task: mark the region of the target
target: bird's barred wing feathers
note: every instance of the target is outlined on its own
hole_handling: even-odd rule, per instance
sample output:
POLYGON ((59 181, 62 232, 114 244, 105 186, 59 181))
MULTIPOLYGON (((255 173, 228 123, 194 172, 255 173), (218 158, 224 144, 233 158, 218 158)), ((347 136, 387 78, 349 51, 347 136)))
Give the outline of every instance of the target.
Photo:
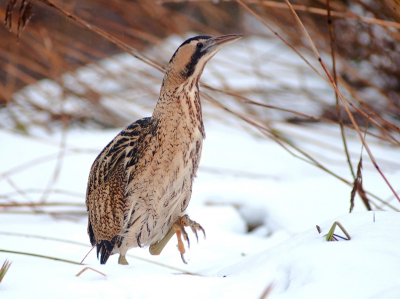
POLYGON ((118 134, 103 150, 97 157, 92 166, 89 177, 86 196, 86 204, 89 215, 88 231, 92 245, 97 244, 102 241, 112 241, 113 237, 121 233, 124 221, 124 213, 127 208, 125 195, 126 181, 125 163, 127 147, 131 148, 136 146, 136 143, 141 131, 148 125, 150 118, 143 118, 131 124, 118 134))

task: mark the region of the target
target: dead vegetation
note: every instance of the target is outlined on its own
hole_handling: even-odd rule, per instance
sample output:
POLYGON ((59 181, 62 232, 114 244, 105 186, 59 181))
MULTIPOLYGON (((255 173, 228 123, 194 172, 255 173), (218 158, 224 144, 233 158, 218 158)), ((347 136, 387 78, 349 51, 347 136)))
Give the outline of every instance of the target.
MULTIPOLYGON (((367 137, 392 147, 399 148, 400 98, 400 7, 397 0, 366 1, 326 1, 317 0, 285 2, 257 0, 205 1, 164 0, 160 1, 114 1, 10 0, 0 6, 0 13, 5 19, 5 25, 0 30, 0 85, 0 127, 29 134, 31 126, 37 126, 49 131, 66 130, 68 126, 105 127, 124 126, 141 115, 141 109, 153 107, 156 100, 163 68, 176 45, 165 43, 171 35, 183 35, 189 32, 215 35, 233 33, 245 34, 249 42, 242 48, 244 53, 231 53, 236 61, 230 61, 218 56, 212 68, 212 80, 204 80, 202 97, 210 103, 204 107, 209 117, 219 117, 221 109, 249 124, 258 135, 275 141, 291 154, 323 170, 352 187, 362 197, 366 208, 395 208, 379 196, 357 185, 361 177, 361 167, 355 170, 352 161, 359 158, 347 149, 346 136, 358 134, 373 166, 381 171, 364 137, 364 130, 367 137), (329 150, 341 153, 348 165, 351 177, 331 171, 329 163, 322 163, 318 154, 305 150, 303 145, 307 143, 319 144, 299 137, 291 141, 273 125, 276 120, 300 124, 311 122, 338 124, 341 128, 341 146, 329 150), (244 80, 251 78, 250 84, 232 86, 224 75, 225 67, 244 80), (112 55, 124 52, 142 63, 133 67, 112 55), (102 88, 102 81, 118 82, 118 89, 102 88), (308 88, 307 78, 320 81, 320 88, 308 88), (282 71, 278 74, 270 74, 266 68, 273 63, 282 71), (262 40, 272 41, 270 49, 257 48, 262 40), (104 60, 110 58, 119 68, 114 72, 104 60), (25 86, 35 84, 35 93, 25 86), (288 77, 296 79, 297 84, 288 81, 288 77), (86 78, 90 73, 92 80, 86 78)), ((58 173, 56 168, 53 179, 43 194, 39 206, 44 204, 58 173)), ((59 160, 69 151, 61 141, 59 160)), ((398 199, 397 192, 381 172, 382 176, 398 199)), ((40 207, 30 204, 34 211, 40 207)), ((8 202, 2 208, 10 208, 8 202)))

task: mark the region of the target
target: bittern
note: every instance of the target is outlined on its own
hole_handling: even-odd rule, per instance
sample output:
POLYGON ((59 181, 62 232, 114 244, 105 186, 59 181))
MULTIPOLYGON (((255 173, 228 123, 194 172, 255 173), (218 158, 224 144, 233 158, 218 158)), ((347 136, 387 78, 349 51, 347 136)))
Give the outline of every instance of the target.
POLYGON ((182 238, 189 243, 189 239, 184 227, 190 227, 197 239, 197 231, 205 232, 201 225, 191 220, 185 212, 191 198, 193 181, 198 168, 202 150, 202 144, 205 137, 198 83, 207 62, 223 47, 241 38, 241 35, 228 35, 216 37, 204 35, 191 38, 180 45, 169 61, 162 84, 157 104, 151 117, 143 118, 132 123, 119 133, 102 151, 95 160, 91 168, 87 185, 86 204, 89 218, 88 223, 88 232, 91 244, 97 247, 97 256, 102 264, 106 263, 110 255, 119 253, 118 264, 128 264, 125 255, 130 248, 150 246, 150 254, 159 254, 173 235, 177 234, 178 246, 183 262, 185 250, 182 238))

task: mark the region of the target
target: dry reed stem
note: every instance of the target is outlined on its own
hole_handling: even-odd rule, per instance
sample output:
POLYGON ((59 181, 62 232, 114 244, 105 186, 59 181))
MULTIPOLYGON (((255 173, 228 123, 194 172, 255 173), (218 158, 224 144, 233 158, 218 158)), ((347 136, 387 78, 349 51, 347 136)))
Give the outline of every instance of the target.
MULTIPOLYGON (((350 93, 352 97, 355 101, 366 109, 372 115, 381 121, 387 126, 394 131, 395 131, 400 134, 400 128, 386 120, 372 109, 370 106, 361 101, 353 90, 353 89, 346 81, 342 76, 338 75, 338 78, 341 84, 345 86, 346 88, 350 93)), ((357 112, 361 114, 375 125, 380 129, 382 133, 383 133, 392 139, 398 145, 400 145, 400 141, 399 141, 387 130, 380 124, 373 119, 369 119, 371 115, 369 115, 351 103, 352 102, 347 101, 349 105, 351 105, 357 112)))
POLYGON ((325 81, 329 84, 330 84, 328 80, 313 66, 311 64, 306 58, 302 55, 288 42, 277 32, 266 22, 252 10, 240 0, 234 0, 236 1, 244 8, 248 11, 258 20, 274 34, 289 47, 310 67, 311 68, 325 81))
POLYGON ((64 210, 60 212, 52 211, 35 212, 29 211, 18 211, 10 210, 8 211, 0 211, 0 214, 12 214, 33 215, 38 215, 36 214, 48 215, 56 218, 74 221, 76 221, 78 217, 87 216, 87 212, 82 210, 83 211, 69 210, 64 210), (75 216, 73 217, 68 217, 70 216, 75 216))
POLYGON ((107 275, 91 267, 86 267, 82 270, 77 274, 76 273, 76 277, 78 277, 83 273, 88 270, 91 270, 100 274, 101 274, 101 275, 106 277, 107 275))
POLYGON ((6 179, 7 183, 15 190, 17 194, 22 196, 23 197, 29 202, 33 202, 33 199, 28 196, 23 190, 21 190, 11 178, 7 176, 6 179))
MULTIPOLYGON (((241 5, 244 7, 251 13, 261 22, 265 25, 267 26, 267 28, 271 30, 271 29, 265 22, 246 6, 244 5, 242 1, 240 1, 241 5)), ((399 129, 393 124, 382 119, 382 120, 388 127, 393 129, 397 131, 399 131, 399 129)), ((390 134, 387 130, 380 125, 374 120, 370 120, 381 129, 383 134, 390 134)), ((309 8, 306 6, 298 6, 294 5, 293 7, 297 8, 300 10, 306 10, 309 8)), ((326 10, 322 9, 317 9, 321 14, 326 15, 329 13, 326 10)), ((246 1, 246 3, 250 3, 259 4, 263 2, 264 1, 246 1)), ((278 6, 283 8, 284 3, 279 3, 271 1, 270 2, 266 1, 266 2, 271 3, 276 3, 277 5, 278 6)), ((385 25, 389 25, 392 23, 395 27, 400 26, 400 24, 395 22, 394 22, 390 22, 385 25)), ((382 26, 385 21, 381 22, 377 21, 372 23, 380 23, 382 26)), ((334 10, 331 15, 334 16, 336 12, 334 10)), ((324 80, 327 80, 330 85, 329 79, 328 81, 324 76, 324 80)), ((285 6, 286 9, 290 9, 290 7, 285 6)), ((350 13, 345 13, 348 15, 353 15, 350 13)), ((357 110, 359 108, 355 107, 353 107, 357 110)), ((391 137, 394 141, 396 139, 392 137, 391 137)), ((208 0, 206 1, 203 2, 211 2, 208 0)), ((272 33, 276 34, 273 30, 272 33)), ((372 113, 376 114, 376 111, 372 113)), ((362 104, 365 106, 365 103, 362 104)), ((182 1, 185 2, 187 1, 182 1)), ((193 1, 196 2, 198 1, 193 1)), ((315 12, 313 9, 312 10, 315 12)), ((354 18, 354 13, 353 16, 354 18)))
MULTIPOLYGON (((10 177, 7 177, 6 179, 7 181, 14 190, 25 199, 28 203, 28 204, 32 204, 34 203, 33 199, 29 197, 29 195, 18 187, 13 181, 10 177)), ((39 213, 44 212, 40 209, 35 208, 37 207, 32 206, 32 211, 35 213, 39 213)))
POLYGON ((268 297, 272 291, 273 287, 273 284, 272 283, 268 285, 260 296, 259 299, 264 299, 268 297))
MULTIPOLYGON (((36 135, 31 135, 21 134, 21 132, 13 129, 8 129, 2 128, 1 130, 12 134, 19 135, 23 136, 24 138, 28 138, 35 141, 38 141, 47 145, 58 147, 60 146, 60 142, 57 142, 51 139, 44 138, 40 136, 36 135)), ((73 153, 86 154, 97 154, 99 153, 99 149, 95 149, 76 147, 70 144, 66 144, 66 148, 69 152, 73 153)))
POLYGON ((15 203, 5 204, 0 204, 0 207, 6 208, 19 207, 47 207, 58 206, 62 206, 75 207, 73 206, 80 207, 86 207, 86 205, 82 203, 59 202, 55 202, 35 203, 21 203, 13 202, 15 203))
MULTIPOLYGON (((205 84, 202 84, 202 86, 210 90, 219 92, 228 95, 232 96, 240 100, 244 103, 248 103, 249 104, 267 108, 276 110, 286 112, 303 117, 313 120, 318 121, 323 121, 329 123, 335 124, 339 124, 339 122, 334 120, 323 117, 318 117, 304 113, 289 109, 266 104, 254 101, 238 93, 227 90, 223 90, 215 88, 205 84)), ((388 139, 382 136, 373 133, 368 131, 367 134, 383 141, 385 141, 394 145, 399 145, 398 141, 392 136, 393 138, 388 139)), ((355 129, 353 126, 343 124, 343 126, 354 131, 355 129)), ((365 114, 364 116, 369 117, 365 114)))
MULTIPOLYGON (((0 235, 3 235, 14 236, 32 238, 39 239, 48 240, 65 243, 77 245, 85 247, 90 247, 88 244, 75 241, 58 238, 42 236, 38 235, 28 234, 23 234, 19 233, 9 232, 0 231, 0 235)), ((188 271, 175 267, 167 265, 162 263, 129 254, 126 255, 130 257, 144 262, 149 263, 176 271, 177 271, 191 275, 201 276, 202 275, 192 272, 188 271)), ((72 263, 80 265, 80 263, 74 262, 72 262, 72 263)), ((31 255, 35 256, 36 255, 27 253, 27 255, 31 255)), ((17 252, 9 252, 12 253, 19 253, 17 252)), ((0 248, 0 252, 2 251, 0 248)), ((23 254, 25 253, 20 253, 23 254)), ((43 256, 38 256, 41 257, 43 256)))
MULTIPOLYGON (((269 136, 270 138, 274 138, 273 137, 275 136, 272 136, 270 133, 269 136)), ((249 115, 251 114, 251 110, 248 111, 249 115)), ((328 82, 330 81, 326 80, 325 76, 324 79, 325 80, 328 82)), ((319 118, 321 121, 321 119, 324 120, 323 118, 319 118)), ((265 127, 264 130, 266 130, 265 127)), ((283 2, 282 4, 284 5, 283 2)), ((78 52, 77 55, 79 54, 78 52)), ((258 104, 253 104, 256 105, 258 104)), ((270 108, 271 108, 271 107, 267 107, 270 108)), ((266 133, 265 131, 264 134, 266 133)), ((46 2, 45 0, 44 2, 46 2)), ((247 1, 246 3, 248 3, 247 1)), ((76 19, 75 21, 77 21, 76 19)), ((87 26, 86 28, 88 28, 87 26)), ((299 113, 298 115, 300 115, 299 113)), ((42 0, 42 2, 43 2, 43 1, 42 0)), ((89 29, 90 29, 90 28, 89 27, 89 29)), ((100 35, 101 35, 101 34, 100 33, 100 35)), ((103 37, 104 37, 104 36, 103 35, 103 37)), ((271 104, 271 106, 272 106, 272 105, 271 104)), ((274 108, 272 108, 272 109, 273 109, 274 108)), ((353 129, 354 129, 354 128, 353 127, 353 129)), ((267 135, 268 135, 268 134, 267 133, 267 135)))
MULTIPOLYGON (((60 158, 60 151, 59 153, 46 155, 38 158, 35 158, 29 161, 13 167, 7 171, 0 173, 0 181, 9 178, 10 175, 15 174, 19 172, 27 170, 28 168, 36 166, 42 163, 45 163, 51 160, 60 158)), ((72 147, 66 143, 65 137, 62 137, 59 146, 54 141, 50 140, 37 136, 23 135, 25 138, 29 138, 52 146, 58 146, 65 149, 68 153, 61 154, 62 158, 70 154, 76 154, 89 153, 98 154, 99 150, 97 149, 85 149, 74 147, 72 147)), ((13 130, 4 130, 13 133, 20 133, 20 132, 13 130)))
MULTIPOLYGON (((372 153, 363 137, 361 132, 352 114, 347 105, 347 103, 341 93, 338 89, 332 77, 326 67, 319 53, 307 31, 300 19, 288 0, 284 0, 290 8, 292 12, 307 38, 318 60, 325 71, 335 90, 342 102, 346 111, 358 134, 360 139, 364 146, 371 160, 375 167, 400 203, 400 198, 386 177, 380 169, 372 153)), ((236 0, 239 1, 241 0, 236 0)))
POLYGON ((38 201, 41 203, 45 203, 49 195, 61 172, 61 169, 64 158, 66 151, 66 143, 68 124, 68 120, 63 112, 65 97, 63 96, 61 103, 61 112, 63 116, 63 126, 62 133, 59 150, 57 157, 56 163, 53 174, 49 181, 47 186, 44 191, 40 200, 38 201))
MULTIPOLYGON (((359 191, 359 189, 362 189, 362 158, 360 154, 360 159, 357 168, 357 174, 354 180, 354 184, 350 194, 350 208, 349 210, 350 214, 353 210, 354 206, 354 201, 356 193, 362 193, 357 191, 359 191)), ((370 211, 371 210, 370 206, 369 206, 366 208, 370 211)))
POLYGON ((339 221, 335 221, 332 226, 330 230, 326 236, 326 240, 328 241, 332 241, 334 233, 336 226, 339 226, 340 228, 349 240, 351 240, 351 237, 347 231, 344 227, 339 221))
POLYGON ((1 283, 8 271, 12 263, 13 262, 10 262, 6 259, 1 268, 0 269, 0 283, 1 283))
MULTIPOLYGON (((348 150, 345 133, 342 119, 341 115, 341 111, 338 96, 336 92, 335 93, 335 99, 338 121, 340 128, 343 146, 349 168, 352 175, 353 179, 355 179, 355 176, 352 164, 351 163, 350 156, 348 150)), ((337 79, 336 64, 335 53, 335 43, 332 23, 331 14, 330 4, 330 0, 327 0, 327 11, 328 23, 330 42, 332 62, 332 68, 334 79, 335 84, 338 86, 337 79)))
MULTIPOLYGON (((354 179, 354 183, 350 198, 350 207, 349 212, 351 213, 354 207, 354 200, 356 192, 358 193, 362 200, 368 211, 372 210, 369 201, 363 188, 362 167, 362 157, 363 147, 362 145, 359 162, 357 168, 357 174, 355 178, 354 179)), ((367 127, 367 125, 364 134, 364 138, 366 137, 367 127)))
MULTIPOLYGON (((388 27, 400 29, 400 23, 392 21, 388 21, 380 19, 370 17, 366 17, 358 16, 357 14, 349 12, 331 11, 331 16, 339 18, 356 19, 362 22, 370 24, 377 25, 384 27, 388 27)), ((283 3, 274 1, 260 0, 245 0, 244 3, 249 4, 258 4, 264 6, 277 8, 284 9, 290 9, 283 3)), ((319 8, 302 5, 292 5, 295 10, 300 11, 326 16, 328 14, 327 10, 319 8)), ((214 2, 214 0, 160 0, 160 3, 171 3, 194 2, 214 2)), ((218 0, 225 2, 233 2, 238 0, 218 0)))
POLYGON ((31 160, 27 162, 21 164, 12 168, 7 171, 0 174, 0 181, 8 177, 12 174, 18 173, 18 172, 27 170, 28 168, 33 167, 39 164, 47 162, 52 159, 57 159, 59 155, 58 153, 56 154, 51 154, 37 158, 31 160))
POLYGON ((295 157, 300 159, 323 170, 337 178, 342 181, 350 185, 351 183, 345 179, 336 174, 325 167, 308 154, 296 146, 292 143, 288 142, 288 141, 277 134, 270 129, 265 127, 250 119, 234 111, 223 105, 209 95, 203 93, 203 96, 211 102, 222 108, 228 112, 231 113, 259 130, 263 134, 277 142, 277 143, 289 153, 295 157), (294 153, 283 144, 286 144, 304 156, 308 159, 306 159, 294 153))
POLYGON ((164 72, 163 66, 142 54, 135 48, 125 43, 97 27, 88 23, 85 21, 71 14, 49 0, 37 0, 59 11, 66 16, 76 22, 90 30, 95 32, 116 45, 134 57, 147 64, 162 72, 164 72))
POLYGON ((81 261, 80 264, 83 264, 84 261, 87 257, 97 245, 97 242, 96 244, 92 246, 92 247, 84 257, 81 261))
MULTIPOLYGON (((327 79, 315 68, 292 46, 284 39, 270 26, 265 21, 246 5, 240 0, 235 0, 273 33, 288 46, 302 59, 326 82, 335 89, 336 94, 339 96, 351 121, 354 126, 354 118, 351 113, 347 106, 344 102, 345 100, 339 91, 335 83, 322 60, 320 55, 317 49, 311 39, 303 24, 297 15, 292 6, 287 0, 284 0, 288 3, 289 7, 294 15, 296 20, 305 34, 308 40, 313 51, 317 57, 322 67, 327 74, 329 79, 327 79)), ((384 128, 373 119, 371 117, 370 121, 376 125, 395 141, 400 144, 393 135, 384 128)), ((358 112, 362 114, 367 118, 370 118, 366 113, 354 105, 346 99, 347 103, 358 112)), ((358 134, 362 137, 359 129, 357 123, 354 127, 358 134)), ((392 191, 400 201, 400 199, 393 189, 389 183, 389 185, 392 191)), ((386 177, 383 174, 378 168, 379 173, 383 176, 385 181, 387 181, 386 177)), ((370 154, 369 147, 367 150, 368 154, 370 154)))
MULTIPOLYGON (((305 162, 317 167, 335 177, 350 186, 353 186, 353 184, 339 175, 329 170, 308 154, 297 147, 294 144, 290 143, 285 139, 273 132, 272 130, 268 129, 252 120, 230 109, 209 95, 205 93, 201 95, 215 105, 232 114, 246 122, 252 126, 256 128, 263 134, 272 139, 290 154, 295 157, 305 162), (291 151, 285 144, 285 143, 294 149, 308 159, 304 158, 291 151)), ((366 192, 371 196, 383 204, 391 208, 396 211, 400 211, 398 209, 371 193, 366 192)), ((377 206, 376 204, 373 205, 377 206)))
POLYGON ((0 249, 0 252, 24 255, 30 256, 42 258, 68 263, 79 265, 79 263, 74 261, 63 259, 60 258, 43 255, 26 252, 16 251, 7 250, 3 249, 0 249))
MULTIPOLYGON (((81 198, 85 196, 85 194, 81 193, 79 193, 67 190, 58 189, 54 189, 49 192, 52 194, 60 194, 67 195, 72 197, 81 198)), ((43 193, 44 189, 34 188, 29 188, 25 189, 20 189, 20 191, 26 194, 31 193, 43 193)), ((5 198, 20 194, 16 191, 13 192, 11 192, 0 195, 0 198, 5 198)))

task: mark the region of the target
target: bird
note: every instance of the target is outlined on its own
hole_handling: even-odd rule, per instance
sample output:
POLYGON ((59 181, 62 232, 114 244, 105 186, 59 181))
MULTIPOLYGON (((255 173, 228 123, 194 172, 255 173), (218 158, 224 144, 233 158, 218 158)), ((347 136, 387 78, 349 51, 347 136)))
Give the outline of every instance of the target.
POLYGON ((86 194, 86 204, 88 215, 88 226, 87 230, 91 244, 97 249, 97 257, 104 265, 112 254, 119 254, 118 264, 128 265, 126 258, 127 250, 136 247, 149 247, 150 254, 159 255, 172 236, 177 235, 177 246, 183 262, 186 263, 183 255, 186 251, 183 240, 190 246, 189 237, 184 227, 190 227, 198 242, 198 231, 206 236, 204 228, 185 213, 192 195, 192 185, 199 165, 205 133, 199 90, 199 80, 208 61, 223 47, 243 37, 233 34, 213 37, 208 35, 196 36, 188 39, 179 46, 168 63, 161 87, 159 97, 151 117, 142 118, 130 124, 124 129, 102 150, 93 163, 89 175, 86 194))

